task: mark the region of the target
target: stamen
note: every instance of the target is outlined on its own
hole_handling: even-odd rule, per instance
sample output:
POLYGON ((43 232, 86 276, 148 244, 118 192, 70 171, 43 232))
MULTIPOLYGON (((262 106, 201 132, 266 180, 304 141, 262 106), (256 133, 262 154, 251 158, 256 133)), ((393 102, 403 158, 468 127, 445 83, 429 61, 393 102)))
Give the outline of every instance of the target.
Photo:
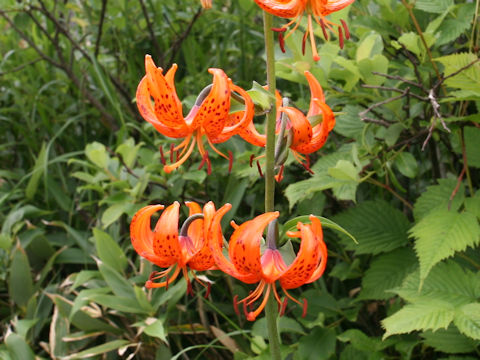
POLYGON ((350 39, 350 32, 348 27, 346 23, 342 18, 340 21, 344 30, 345 34, 345 38, 348 39, 350 39))
POLYGON ((229 157, 229 162, 228 173, 230 174, 232 169, 233 163, 233 154, 229 149, 228 153, 229 157))
POLYGON ((145 287, 148 288, 158 288, 165 287, 167 291, 168 289, 169 283, 175 280, 180 272, 181 267, 177 266, 173 274, 169 278, 169 273, 173 268, 176 265, 173 265, 164 271, 160 272, 153 272, 150 276, 149 280, 145 283, 145 287), (164 282, 156 283, 153 281, 158 279, 166 277, 164 282))
POLYGON ((166 165, 166 161, 163 150, 163 145, 160 145, 159 148, 160 153, 161 157, 161 161, 162 165, 166 165))
POLYGON ((310 39, 312 50, 313 57, 314 61, 316 61, 320 60, 320 56, 318 54, 315 41, 315 35, 313 29, 311 15, 309 15, 308 18, 308 25, 309 29, 310 39))
POLYGON ((171 143, 170 148, 170 163, 173 163, 174 161, 174 152, 175 144, 173 143, 171 143))
POLYGON ((198 168, 198 170, 201 170, 203 167, 206 161, 206 155, 204 152, 202 159, 202 160, 198 168))
POLYGON ((284 38, 283 33, 279 33, 278 36, 279 45, 282 52, 283 53, 285 53, 286 52, 285 47, 285 42, 284 38))
POLYGON ((276 176, 275 174, 275 179, 278 183, 282 181, 283 179, 284 166, 283 164, 280 168, 279 172, 276 176))
POLYGON ((178 161, 180 157, 180 151, 176 150, 176 161, 178 161))
POLYGON ((206 294, 205 294, 204 298, 207 299, 208 299, 209 296, 211 292, 211 283, 208 283, 207 286, 206 294))
POLYGON ((257 161, 257 168, 259 173, 262 178, 265 176, 263 175, 261 167, 259 161, 257 161))
POLYGON ((211 148, 219 155, 223 157, 228 160, 229 158, 224 154, 216 148, 209 138, 207 136, 207 141, 211 148))
POLYGON ((233 304, 234 310, 237 315, 241 315, 240 314, 238 307, 238 295, 235 295, 233 299, 233 304))
POLYGON ((284 301, 282 303, 281 310, 279 314, 281 316, 283 316, 285 313, 288 302, 288 298, 284 298, 284 301))
POLYGON ((207 168, 207 174, 210 175, 212 171, 211 162, 208 155, 208 151, 205 151, 206 156, 207 168))
POLYGON ((306 41, 308 34, 308 29, 304 34, 302 41, 302 55, 305 55, 306 41))
POLYGON ((253 161, 255 157, 255 156, 253 153, 250 157, 250 159, 249 164, 251 168, 253 165, 253 161))
MULTIPOLYGON (((164 170, 166 173, 170 173, 172 171, 177 168, 185 162, 191 154, 196 143, 195 139, 193 139, 187 152, 176 162, 172 164, 164 166, 164 170)), ((172 153, 173 155, 172 151, 170 154, 172 160, 172 153)))
POLYGON ((250 321, 254 321, 259 314, 265 307, 267 303, 270 294, 271 288, 271 284, 268 284, 267 287, 263 300, 259 307, 254 311, 247 314, 247 320, 250 321))
POLYGON ((322 29, 323 35, 325 40, 328 41, 328 34, 326 28, 325 23, 323 19, 324 18, 320 18, 320 24, 322 29))
POLYGON ((340 48, 343 49, 344 45, 343 31, 341 27, 339 25, 338 29, 339 41, 340 48))
POLYGON ((302 318, 304 318, 305 317, 307 313, 308 303, 306 298, 304 298, 303 301, 303 307, 302 318))
POLYGON ((282 27, 280 28, 271 28, 272 31, 282 33, 286 31, 287 30, 286 27, 282 27))
POLYGON ((166 277, 165 286, 167 292, 169 285, 169 278, 167 273, 166 277))

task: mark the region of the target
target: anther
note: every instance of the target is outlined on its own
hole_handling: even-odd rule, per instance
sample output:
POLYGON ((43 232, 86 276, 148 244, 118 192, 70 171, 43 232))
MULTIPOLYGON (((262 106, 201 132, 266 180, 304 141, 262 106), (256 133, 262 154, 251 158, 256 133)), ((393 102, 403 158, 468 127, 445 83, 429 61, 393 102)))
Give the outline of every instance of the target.
POLYGON ((253 153, 250 157, 249 164, 251 168, 253 165, 253 161, 255 157, 255 156, 253 153))
POLYGON ((211 283, 208 283, 207 286, 206 293, 204 297, 206 299, 208 299, 209 296, 211 291, 211 283))
POLYGON ((303 307, 302 318, 304 318, 305 317, 307 313, 308 303, 306 298, 304 298, 303 301, 303 307))
POLYGON ((339 25, 338 29, 339 37, 339 44, 341 49, 343 49, 344 45, 343 31, 341 27, 339 25))
POLYGON ((165 280, 166 285, 165 288, 167 292, 169 285, 169 278, 167 273, 165 280))
POLYGON ((160 153, 161 157, 161 161, 162 165, 166 165, 166 162, 163 150, 163 145, 160 145, 159 148, 160 153))
POLYGON ((342 18, 341 20, 340 20, 345 33, 345 37, 346 39, 350 39, 350 32, 348 27, 346 23, 342 18))
POLYGON ((284 298, 283 302, 282 303, 281 310, 279 314, 281 316, 283 316, 285 313, 288 302, 288 298, 284 298))
POLYGON ((305 55, 306 41, 308 35, 308 31, 307 30, 304 34, 302 41, 302 55, 305 55))
POLYGON ((257 159, 257 168, 259 173, 262 178, 264 177, 259 161, 257 159))
POLYGON ((229 149, 228 153, 229 157, 229 163, 228 172, 230 175, 232 168, 234 158, 233 160, 233 154, 229 149))
POLYGON ((322 30, 325 40, 328 40, 328 35, 325 24, 322 18, 320 19, 320 23, 322 30))
POLYGON ((235 295, 233 299, 233 304, 234 310, 237 315, 241 315, 240 314, 238 307, 238 295, 235 295))
POLYGON ((279 172, 276 176, 275 174, 275 179, 278 183, 282 181, 283 179, 284 166, 283 164, 280 168, 279 172))
POLYGON ((174 161, 174 152, 175 144, 173 143, 171 143, 170 148, 170 163, 173 163, 174 161))
POLYGON ((279 33, 278 36, 279 45, 282 52, 283 53, 285 53, 286 52, 285 47, 285 42, 284 38, 283 33, 279 33))

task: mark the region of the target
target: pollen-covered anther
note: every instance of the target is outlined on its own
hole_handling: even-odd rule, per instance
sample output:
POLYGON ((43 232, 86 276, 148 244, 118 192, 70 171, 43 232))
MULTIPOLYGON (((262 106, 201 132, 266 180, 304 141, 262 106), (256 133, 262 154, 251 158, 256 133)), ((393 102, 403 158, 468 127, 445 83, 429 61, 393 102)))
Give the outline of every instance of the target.
POLYGON ((229 160, 228 173, 230 174, 232 169, 233 163, 233 155, 232 151, 229 150, 228 152, 229 160))
POLYGON ((256 165, 257 163, 257 169, 259 173, 260 177, 264 178, 262 177, 264 177, 261 167, 261 166, 258 160, 257 159, 256 165))

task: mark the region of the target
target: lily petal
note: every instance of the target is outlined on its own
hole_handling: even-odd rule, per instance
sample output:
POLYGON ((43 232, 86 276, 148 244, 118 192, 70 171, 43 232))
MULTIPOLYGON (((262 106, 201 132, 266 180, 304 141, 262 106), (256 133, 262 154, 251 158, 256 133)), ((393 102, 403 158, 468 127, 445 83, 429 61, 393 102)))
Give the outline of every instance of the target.
POLYGON ((179 209, 180 205, 179 202, 175 202, 164 210, 157 223, 154 232, 153 249, 156 255, 160 256, 173 258, 181 267, 185 266, 185 260, 182 254, 179 243, 178 236, 179 209))
POLYGON ((232 205, 227 203, 217 211, 212 220, 209 230, 209 236, 208 236, 210 248, 212 252, 213 257, 218 268, 227 274, 239 280, 249 284, 258 282, 261 278, 260 273, 244 274, 240 273, 230 261, 223 255, 221 245, 223 242, 223 238, 221 226, 221 218, 231 209, 232 205))
MULTIPOLYGON (((317 267, 321 256, 319 249, 320 245, 316 236, 312 229, 312 225, 300 223, 296 226, 299 228, 302 240, 301 242, 300 249, 294 261, 280 278, 280 284, 285 289, 290 289, 298 287, 304 284, 311 279, 312 275, 317 267)), ((287 233, 287 235, 293 235, 287 233)))
MULTIPOLYGON (((204 218, 202 221, 202 228, 198 227, 196 231, 201 232, 201 241, 197 242, 196 245, 198 252, 189 260, 188 264, 190 268, 195 270, 202 271, 212 268, 215 264, 212 253, 209 246, 208 241, 204 241, 208 238, 208 230, 212 221, 213 217, 216 213, 214 204, 210 201, 204 206, 203 210, 204 218)), ((194 202, 187 202, 187 206, 191 209, 189 205, 194 202)), ((196 222, 200 222, 197 219, 192 225, 196 222)), ((197 210, 195 206, 194 208, 195 212, 197 210)))
POLYGON ((305 283, 310 283, 315 281, 319 279, 323 274, 325 270, 327 262, 328 254, 326 245, 323 239, 323 231, 321 225, 321 223, 319 219, 311 215, 310 219, 312 223, 312 230, 320 244, 321 259, 320 263, 313 273, 309 280, 305 283))
POLYGON ((303 11, 306 5, 306 0, 255 0, 259 7, 266 11, 275 15, 276 16, 286 18, 296 17, 299 13, 303 11))
POLYGON ((295 108, 291 107, 280 107, 279 111, 286 113, 290 121, 292 126, 293 138, 291 148, 295 150, 297 146, 310 143, 312 136, 312 128, 310 123, 303 113, 299 110, 295 108))
POLYGON ((229 256, 236 269, 242 274, 257 273, 262 274, 262 268, 260 256, 260 244, 265 227, 272 221, 279 216, 279 212, 270 212, 258 216, 251 220, 247 221, 236 228, 230 239, 229 248, 229 256))
POLYGON ((318 106, 314 100, 315 98, 320 100, 320 102, 325 103, 325 98, 323 90, 320 84, 310 71, 305 71, 304 74, 306 77, 309 84, 311 95, 310 105, 307 117, 313 116, 321 113, 321 109, 318 106))
POLYGON ((130 225, 130 233, 132 245, 136 252, 141 256, 161 267, 168 267, 177 261, 169 257, 159 256, 155 254, 153 249, 154 235, 151 229, 150 217, 156 212, 164 208, 164 205, 151 205, 143 208, 138 211, 133 218, 130 225))

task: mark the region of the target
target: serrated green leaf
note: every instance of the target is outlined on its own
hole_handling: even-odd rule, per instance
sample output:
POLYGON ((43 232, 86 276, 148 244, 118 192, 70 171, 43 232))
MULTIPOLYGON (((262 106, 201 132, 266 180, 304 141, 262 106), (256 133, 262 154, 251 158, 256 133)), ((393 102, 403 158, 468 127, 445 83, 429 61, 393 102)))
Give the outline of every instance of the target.
POLYGON ((455 40, 467 30, 471 27, 471 22, 464 18, 458 18, 456 19, 448 19, 441 24, 440 29, 440 35, 437 41, 436 40, 436 45, 440 46, 448 43, 455 40))
POLYGON ((342 110, 342 114, 336 116, 336 123, 334 129, 335 132, 341 135, 349 138, 353 137, 355 138, 361 136, 365 125, 365 123, 361 121, 359 114, 363 109, 356 105, 346 105, 342 110))
POLYGON ((407 275, 414 270, 417 265, 415 254, 413 250, 409 248, 400 248, 388 253, 379 255, 371 262, 370 267, 365 273, 362 279, 362 289, 357 299, 389 299, 395 295, 386 291, 400 286, 407 275))
MULTIPOLYGON (((444 83, 448 86, 464 90, 478 91, 480 87, 480 62, 477 61, 475 64, 463 70, 456 75, 447 79, 444 83)), ((434 59, 444 65, 444 76, 447 76, 462 69, 469 64, 478 59, 476 55, 472 53, 457 53, 455 54, 449 55, 434 59)))
POLYGON ((94 228, 93 231, 97 253, 100 259, 101 260, 119 272, 122 273, 127 265, 127 259, 123 251, 118 244, 114 241, 110 235, 103 231, 97 228, 94 228))
POLYGON ((332 188, 338 181, 327 175, 323 174, 324 175, 315 175, 309 179, 297 182, 289 185, 286 189, 284 193, 287 198, 289 202, 290 210, 298 202, 312 197, 314 193, 327 189, 332 188))
POLYGON ((455 317, 454 322, 460 332, 473 339, 480 340, 480 302, 473 303, 467 304, 458 309, 455 317))
POLYGON ((317 327, 308 335, 301 338, 298 344, 298 349, 295 353, 295 359, 310 360, 308 359, 317 360, 325 360, 334 354, 336 341, 335 331, 333 329, 325 328, 319 328, 317 327))
MULTIPOLYGON (((480 152, 478 148, 480 141, 480 129, 475 127, 469 126, 465 126, 464 131, 465 147, 468 166, 472 166, 480 169, 480 152)), ((479 88, 480 91, 480 85, 479 88)))
POLYGON ((417 0, 415 3, 415 8, 426 12, 432 13, 436 13, 440 14, 447 10, 449 7, 453 6, 453 0, 417 0))
POLYGON ((395 334, 409 333, 416 330, 436 330, 442 328, 447 328, 454 318, 455 312, 455 306, 447 302, 440 299, 430 299, 427 301, 423 300, 415 303, 406 305, 399 311, 383 320, 382 325, 386 330, 383 339, 395 334))
POLYGON ((463 268, 457 263, 452 260, 449 260, 438 264, 430 271, 420 290, 420 272, 418 269, 406 277, 402 285, 392 291, 403 298, 407 301, 412 302, 431 299, 442 299, 458 307, 475 301, 480 295, 480 277, 469 270, 463 268))
POLYGON ((430 331, 425 332, 421 335, 424 339, 424 343, 432 347, 436 350, 441 352, 453 354, 464 353, 469 353, 475 350, 476 346, 478 346, 478 342, 467 337, 461 334, 455 326, 449 326, 446 330, 440 329, 434 332, 430 331))
POLYGON ((437 209, 448 209, 449 204, 452 211, 459 209, 464 200, 465 189, 462 183, 450 204, 450 197, 458 182, 454 179, 440 179, 437 185, 429 186, 416 201, 414 207, 414 218, 418 221, 424 217, 430 212, 437 209))
POLYGON ((473 214, 466 212, 459 213, 445 209, 439 209, 431 212, 419 222, 410 230, 410 234, 416 238, 415 245, 415 250, 419 259, 420 265, 420 280, 424 280, 433 266, 442 260, 452 256, 457 251, 463 251, 469 246, 473 247, 480 242, 480 226, 476 218, 473 214))
POLYGON ((480 219, 480 191, 477 191, 474 196, 466 199, 465 202, 465 207, 467 211, 475 215, 480 219))
POLYGON ((344 160, 339 160, 334 167, 328 169, 328 174, 333 177, 340 180, 344 181, 353 182, 358 182, 359 178, 358 175, 358 171, 355 167, 350 161, 344 160))
POLYGON ((357 246, 343 236, 341 236, 344 244, 348 250, 353 250, 358 254, 377 254, 391 251, 406 244, 408 240, 407 233, 410 224, 404 214, 385 202, 381 201, 367 201, 334 217, 333 220, 339 224, 355 237, 358 242, 357 246))

